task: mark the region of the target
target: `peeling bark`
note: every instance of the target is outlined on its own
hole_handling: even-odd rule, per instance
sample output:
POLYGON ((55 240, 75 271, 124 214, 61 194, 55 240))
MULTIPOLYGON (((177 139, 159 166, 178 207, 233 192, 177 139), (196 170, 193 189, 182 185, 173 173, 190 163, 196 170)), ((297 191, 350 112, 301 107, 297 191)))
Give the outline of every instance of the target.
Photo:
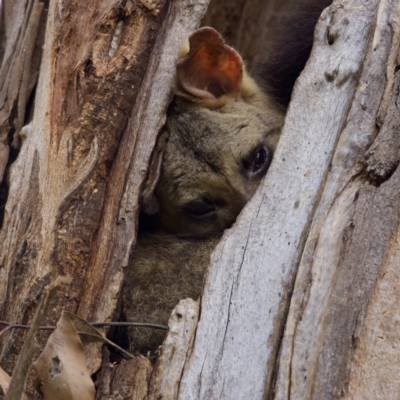
MULTIPOLYGON (((269 172, 259 190, 214 251, 200 304, 188 301, 177 306, 170 320, 170 331, 156 366, 143 356, 113 365, 104 349, 102 369, 98 376, 97 399, 131 398, 200 399, 386 399, 399 397, 398 296, 400 157, 398 96, 399 86, 400 4, 398 0, 338 0, 323 14, 316 31, 313 53, 294 90, 282 137, 269 172)), ((9 193, 0 240, 0 310, 3 320, 31 323, 42 288, 56 275, 69 275, 73 278, 69 288, 54 299, 45 323, 53 324, 65 308, 88 320, 111 320, 116 312, 123 275, 136 234, 139 200, 151 152, 170 100, 175 61, 180 44, 196 28, 207 7, 207 0, 112 1, 50 1, 45 42, 32 122, 22 128, 21 119, 1 124, 8 139, 0 141, 10 148, 9 129, 20 130, 24 139, 18 157, 9 168, 9 193)), ((204 21, 218 27, 251 63, 256 62, 269 29, 260 32, 266 22, 272 20, 281 7, 290 7, 291 1, 239 1, 213 3, 204 21)), ((25 33, 28 25, 23 13, 10 12, 26 5, 25 0, 6 1, 5 14, 18 19, 4 27, 7 44, 0 78, 15 43, 25 36, 13 36, 13 25, 25 33)), ((15 330, 1 337, 1 366, 11 372, 26 335, 15 330)), ((101 364, 99 348, 94 346, 88 353, 92 371, 101 364)), ((29 90, 13 96, 18 110, 24 109, 29 90)), ((12 76, 22 80, 21 73, 12 76)))
POLYGON ((96 400, 142 400, 146 399, 150 378, 153 371, 153 365, 149 359, 141 355, 129 360, 122 360, 117 364, 113 364, 109 362, 109 353, 106 348, 103 351, 102 369, 99 378, 99 384, 96 393, 96 400))
POLYGON ((47 14, 43 12, 44 2, 21 0, 17 1, 5 0, 0 15, 4 22, 0 21, 1 26, 0 31, 1 50, 0 87, 0 227, 2 226, 4 215, 4 208, 8 192, 8 185, 5 177, 19 147, 21 141, 20 136, 23 125, 29 118, 27 111, 27 104, 37 81, 44 37, 44 28, 47 14))
MULTIPOLYGON (((390 254, 396 251, 395 239, 399 224, 398 175, 397 168, 399 157, 396 153, 397 139, 392 139, 395 125, 399 124, 399 113, 395 105, 398 95, 399 81, 396 69, 400 32, 397 28, 400 8, 398 2, 381 1, 376 12, 377 19, 370 22, 373 31, 356 92, 350 108, 345 126, 335 151, 319 205, 317 209, 300 264, 280 355, 276 399, 295 399, 312 398, 316 399, 357 398, 392 398, 395 386, 398 394, 399 385, 393 381, 379 379, 375 373, 380 369, 378 365, 369 361, 375 352, 374 346, 365 348, 365 331, 372 332, 383 317, 385 308, 381 302, 382 316, 373 320, 366 318, 379 302, 374 293, 378 290, 385 269, 390 267, 390 254), (361 384, 369 373, 368 389, 361 384), (356 383, 362 370, 366 374, 361 382, 356 383), (361 348, 365 351, 362 362, 359 357, 361 348), (390 140, 393 147, 389 149, 390 140)), ((382 362, 392 358, 390 352, 380 355, 382 362)), ((396 335, 391 336, 394 344, 396 335)), ((390 367, 384 371, 389 374, 390 367)))
POLYGON ((180 388, 180 381, 186 361, 191 352, 198 320, 199 316, 199 303, 191 299, 188 299, 180 301, 173 311, 169 323, 169 332, 162 346, 161 354, 156 363, 149 387, 148 400, 166 399, 176 399, 180 388))
MULTIPOLYGON (((233 397, 259 399, 272 397, 274 392, 280 393, 293 376, 288 375, 286 383, 280 380, 274 390, 273 381, 282 333, 285 328, 287 310, 300 259, 311 252, 307 249, 303 250, 311 224, 328 176, 333 153, 342 131, 346 127, 349 110, 363 66, 366 51, 370 44, 379 1, 335 3, 324 12, 316 30, 313 51, 306 68, 298 79, 281 138, 271 166, 262 186, 239 217, 234 227, 226 233, 213 255, 202 301, 202 310, 193 351, 183 375, 179 399, 211 398, 228 399, 233 397), (328 42, 328 32, 335 32, 335 40, 328 42)), ((302 399, 309 398, 310 393, 301 391, 304 381, 302 375, 293 390, 302 399)), ((318 326, 314 326, 312 331, 305 329, 305 340, 318 333, 318 326)), ((315 304, 323 315, 327 311, 327 305, 320 302, 315 304)), ((328 248, 322 254, 324 265, 330 262, 328 248)), ((315 343, 311 350, 318 354, 320 349, 315 343)), ((330 233, 336 234, 336 229, 326 231, 327 239, 330 233)), ((328 285, 331 279, 327 277, 321 283, 328 285)), ((314 398, 326 398, 324 391, 314 398)), ((315 362, 306 369, 317 368, 315 362)), ((305 348, 299 345, 300 352, 305 348)))
MULTIPOLYGON (((44 51, 35 103, 35 112, 32 122, 24 128, 25 139, 18 157, 10 171, 10 188, 0 240, 0 292, 4 294, 0 303, 2 319, 30 323, 43 287, 55 275, 70 275, 73 279, 68 288, 56 297, 45 322, 53 325, 63 310, 72 311, 89 320, 110 320, 115 313, 119 291, 131 248, 135 240, 140 189, 145 178, 147 165, 159 129, 163 124, 167 107, 171 97, 176 55, 181 44, 197 26, 207 7, 207 1, 102 2, 94 0, 89 3, 69 0, 62 2, 50 1, 44 51)), ((10 372, 24 340, 24 333, 14 331, 1 337, 1 363, 10 372)), ((92 371, 100 364, 99 351, 90 353, 92 371)))
POLYGON ((96 400, 141 399, 153 400, 162 399, 169 400, 176 399, 178 394, 182 372, 191 350, 199 315, 199 303, 191 299, 186 299, 180 301, 173 311, 169 323, 169 331, 161 349, 161 353, 154 367, 149 359, 140 355, 129 361, 122 360, 119 365, 115 366, 109 362, 109 353, 107 349, 103 349, 103 359, 102 368, 98 380, 98 387, 96 400))

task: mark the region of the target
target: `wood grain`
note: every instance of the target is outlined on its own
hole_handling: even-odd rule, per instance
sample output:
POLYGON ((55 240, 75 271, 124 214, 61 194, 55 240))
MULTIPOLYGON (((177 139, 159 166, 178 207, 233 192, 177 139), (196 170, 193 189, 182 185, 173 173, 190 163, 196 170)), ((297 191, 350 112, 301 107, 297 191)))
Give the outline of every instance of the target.
MULTIPOLYGON (((364 320, 383 266, 387 264, 387 250, 393 247, 393 240, 398 224, 398 192, 397 173, 379 187, 376 183, 376 172, 383 164, 379 158, 385 157, 374 141, 383 143, 379 136, 390 137, 392 123, 399 118, 397 110, 394 114, 393 103, 397 97, 398 79, 394 76, 399 37, 398 31, 390 28, 398 19, 399 3, 382 1, 376 10, 377 20, 369 23, 373 31, 368 47, 357 89, 348 114, 345 126, 337 145, 299 267, 281 349, 275 399, 328 399, 347 398, 348 387, 353 384, 349 375, 355 366, 352 360, 360 344, 360 336, 363 329, 371 330, 379 320, 364 320), (369 168, 366 159, 366 148, 375 148, 375 153, 370 153, 369 168)), ((376 398, 354 384, 350 398, 376 398)), ((373 394, 383 389, 377 379, 368 381, 373 394)), ((367 367, 356 363, 359 371, 367 367)), ((360 14, 355 24, 361 24, 360 14)))
MULTIPOLYGON (((370 41, 378 1, 336 2, 326 11, 316 29, 314 49, 305 70, 297 82, 279 145, 269 172, 261 188, 240 215, 234 227, 226 233, 213 255, 202 301, 201 314, 192 355, 186 366, 179 395, 180 399, 216 398, 220 399, 243 398, 259 399, 273 395, 274 390, 271 383, 294 280, 314 211, 318 204, 339 135, 345 127, 350 106, 357 86, 367 47, 370 41)), ((281 380, 278 389, 285 387, 281 380)), ((320 304, 321 311, 326 310, 325 306, 320 304)), ((328 277, 321 282, 329 282, 328 277)), ((308 335, 315 333, 307 330, 308 335)))
MULTIPOLYGON (((180 45, 197 26, 208 4, 207 0, 117 2, 64 0, 50 2, 43 57, 35 102, 35 115, 29 126, 24 128, 25 140, 10 175, 10 188, 0 240, 0 304, 1 315, 4 320, 30 323, 41 291, 53 276, 68 274, 74 279, 66 290, 55 298, 45 323, 54 324, 63 309, 78 313, 89 320, 108 320, 113 317, 125 267, 135 239, 139 196, 152 149, 172 94, 172 84, 176 58, 180 45)), ((1 338, 1 363, 10 371, 21 348, 25 334, 15 331, 1 338)), ((94 354, 89 364, 95 369, 101 358, 94 354)))
POLYGON ((187 359, 192 349, 193 342, 199 316, 199 303, 191 299, 180 300, 180 301, 173 311, 169 321, 169 332, 162 346, 161 354, 156 363, 149 387, 148 400, 156 400, 161 398, 167 400, 172 400, 177 398, 183 369, 187 359))

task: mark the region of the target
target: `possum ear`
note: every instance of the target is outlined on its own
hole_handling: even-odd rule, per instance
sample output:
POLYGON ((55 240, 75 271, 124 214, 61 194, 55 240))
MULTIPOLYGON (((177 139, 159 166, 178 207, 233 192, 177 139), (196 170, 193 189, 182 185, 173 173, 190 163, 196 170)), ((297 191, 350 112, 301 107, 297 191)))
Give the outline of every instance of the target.
POLYGON ((186 91, 195 96, 202 99, 214 99, 226 95, 237 97, 241 89, 243 73, 243 61, 239 54, 232 48, 225 44, 219 33, 212 28, 208 27, 203 27, 192 34, 189 38, 190 49, 187 55, 177 61, 177 76, 180 84, 186 91))
POLYGON ((142 210, 145 214, 150 215, 156 214, 159 210, 159 202, 155 194, 155 189, 159 180, 165 147, 168 139, 168 132, 164 130, 158 139, 155 147, 152 154, 151 158, 147 177, 144 188, 142 192, 142 197, 141 202, 142 206, 142 210))

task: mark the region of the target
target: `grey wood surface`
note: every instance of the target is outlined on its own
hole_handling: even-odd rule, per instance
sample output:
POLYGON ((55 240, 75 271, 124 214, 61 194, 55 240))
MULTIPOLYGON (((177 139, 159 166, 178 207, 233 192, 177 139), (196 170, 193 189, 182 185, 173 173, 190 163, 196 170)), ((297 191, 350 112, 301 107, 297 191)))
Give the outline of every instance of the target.
MULTIPOLYGON (((301 259, 305 260, 316 244, 316 234, 313 229, 320 220, 322 211, 318 208, 328 178, 336 172, 332 167, 332 158, 341 134, 348 123, 348 116, 357 87, 364 84, 359 80, 368 47, 371 43, 379 1, 343 1, 334 3, 330 9, 325 11, 316 29, 314 49, 305 70, 297 83, 278 148, 271 167, 261 188, 240 215, 234 227, 226 233, 213 255, 201 305, 201 317, 198 325, 193 352, 185 368, 179 399, 260 399, 273 395, 272 378, 274 374, 282 333, 293 327, 288 323, 285 329, 287 311, 297 269, 301 259), (314 221, 313 214, 318 209, 314 221)), ((340 228, 346 224, 332 221, 333 226, 321 232, 330 245, 321 252, 321 274, 319 292, 322 298, 316 298, 314 308, 303 316, 304 333, 298 339, 295 355, 304 357, 286 369, 286 376, 282 376, 289 355, 283 352, 279 359, 281 366, 276 392, 277 397, 285 398, 285 387, 290 389, 293 398, 308 399, 311 394, 305 387, 310 382, 301 375, 297 376, 306 362, 305 371, 322 369, 309 355, 320 354, 321 348, 313 338, 322 328, 323 322, 316 317, 328 313, 329 305, 322 300, 332 279, 328 265, 335 260, 334 239, 341 243, 340 228), (305 325, 306 316, 314 323, 305 325)), ((348 202, 344 200, 337 205, 345 213, 351 213, 348 202)), ((356 190, 350 185, 347 194, 353 199, 356 190)), ((342 163, 350 163, 352 154, 347 152, 342 163)), ((325 398, 326 389, 314 398, 325 398)), ((336 195, 332 192, 327 195, 332 201, 336 195)), ((312 275, 304 275, 314 282, 312 275)), ((311 302, 307 296, 302 302, 311 302)), ((360 140, 365 142, 365 138, 360 135, 360 140)))

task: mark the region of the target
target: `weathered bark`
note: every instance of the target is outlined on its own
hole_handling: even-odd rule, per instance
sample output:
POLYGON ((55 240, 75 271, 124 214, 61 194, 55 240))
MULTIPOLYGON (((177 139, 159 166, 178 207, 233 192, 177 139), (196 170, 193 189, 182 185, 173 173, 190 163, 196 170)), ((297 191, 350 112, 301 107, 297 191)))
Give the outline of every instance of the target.
POLYGON ((4 207, 8 191, 8 187, 5 177, 9 166, 15 157, 13 153, 20 147, 20 136, 22 127, 26 120, 26 106, 37 81, 44 37, 46 15, 43 11, 44 3, 38 1, 18 0, 20 1, 6 0, 2 3, 1 18, 4 22, 0 20, 0 39, 1 43, 0 58, 1 63, 0 74, 0 226, 2 225, 4 214, 4 207))
POLYGON ((199 315, 199 303, 191 299, 180 300, 180 301, 173 311, 169 323, 169 331, 162 347, 161 353, 153 367, 149 359, 140 355, 116 367, 109 363, 109 354, 108 350, 103 350, 103 358, 102 367, 98 381, 98 387, 96 400, 120 400, 121 398, 129 400, 144 399, 153 400, 162 399, 176 399, 181 385, 180 379, 187 359, 191 351, 199 315))
MULTIPOLYGON (((46 283, 55 275, 70 275, 73 279, 67 290, 56 298, 47 317, 47 323, 54 323, 64 308, 90 320, 110 320, 115 312, 124 270, 135 238, 140 190, 158 131, 163 124, 167 107, 171 99, 176 56, 181 44, 197 26, 207 7, 207 1, 104 2, 95 0, 88 2, 70 0, 64 2, 50 1, 44 51, 36 97, 33 121, 22 130, 26 138, 10 174, 10 188, 0 240, 0 270, 1 316, 3 320, 29 323, 36 308, 37 299, 46 283)), ((1 337, 1 364, 10 372, 24 340, 24 333, 14 331, 1 337)), ((101 354, 92 351, 89 363, 94 370, 99 363, 101 354)))
POLYGON ((98 382, 96 394, 96 400, 119 400, 123 399, 130 400, 142 400, 146 398, 148 389, 148 385, 153 371, 153 366, 150 360, 142 355, 130 360, 123 360, 118 364, 109 363, 109 358, 110 354, 106 346, 103 350, 103 359, 101 373, 98 378, 98 382))
MULTIPOLYGON (((114 369, 105 355, 97 393, 97 399, 127 398, 204 399, 337 399, 396 399, 400 390, 398 379, 398 331, 399 189, 399 86, 400 2, 396 0, 342 0, 325 11, 316 31, 314 49, 306 68, 297 83, 280 143, 267 177, 232 229, 228 230, 213 254, 200 307, 187 301, 176 308, 171 319, 169 335, 155 369, 141 356, 114 369)), ((30 323, 41 290, 53 275, 66 274, 74 277, 68 291, 57 298, 47 319, 53 323, 64 309, 75 311, 88 320, 110 320, 115 312, 123 273, 135 236, 139 196, 150 155, 170 97, 176 53, 182 40, 197 26, 208 1, 144 1, 132 3, 80 2, 50 2, 45 48, 32 123, 24 129, 27 137, 11 170, 11 184, 1 239, 0 291, 2 319, 30 323)), ((232 9, 221 1, 212 6, 205 21, 215 23, 251 62, 255 61, 265 37, 246 22, 251 14, 259 21, 269 21, 282 2, 237 1, 232 9), (254 35, 261 40, 249 46, 254 35), (223 8, 227 14, 215 13, 223 8)), ((19 331, 2 339, 2 364, 11 372, 24 337, 19 331)), ((99 366, 99 353, 97 348, 89 353, 91 367, 99 366)))
MULTIPOLYGON (((393 262, 397 250, 395 236, 398 229, 398 187, 395 169, 399 163, 398 142, 392 129, 398 123, 396 67, 400 36, 397 29, 399 2, 355 1, 333 5, 317 27, 314 50, 306 69, 298 81, 277 152, 263 186, 239 218, 235 227, 227 233, 214 253, 202 301, 202 309, 193 352, 185 369, 179 398, 264 398, 328 399, 343 396, 351 398, 394 398, 400 389, 394 378, 396 368, 385 380, 385 389, 381 389, 382 375, 373 378, 373 361, 378 355, 384 367, 390 366, 389 342, 365 355, 372 343, 376 320, 366 319, 368 303, 374 308, 370 311, 377 319, 383 294, 371 304, 377 277, 393 262), (368 165, 365 161, 365 150, 371 145, 377 132, 377 123, 385 138, 370 152, 368 165), (374 175, 389 180, 377 188, 374 175), (294 293, 290 300, 297 267, 300 263, 294 293), (283 329, 285 333, 279 356, 280 339, 283 329), (385 162, 386 152, 393 154, 389 162, 385 162), (360 347, 360 339, 365 336, 368 342, 360 347), (289 299, 291 303, 288 320, 286 316, 289 299), (272 379, 277 372, 276 385, 272 379)), ((383 342, 397 336, 384 316, 385 327, 380 329, 383 342)))
POLYGON ((148 400, 156 400, 162 398, 169 399, 173 399, 177 398, 181 382, 180 381, 186 360, 189 356, 192 349, 193 342, 199 315, 199 304, 191 299, 188 299, 180 301, 173 311, 169 323, 169 332, 162 346, 162 352, 156 363, 149 387, 148 400))
POLYGON ((396 373, 399 353, 395 346, 399 339, 395 326, 399 314, 393 306, 391 294, 398 278, 398 266, 399 194, 399 143, 398 130, 400 116, 397 104, 399 91, 398 56, 400 37, 399 21, 400 5, 397 1, 381 1, 378 6, 373 34, 371 38, 356 92, 337 146, 301 260, 281 351, 276 398, 283 399, 323 398, 380 399, 397 398, 400 387, 396 373))

